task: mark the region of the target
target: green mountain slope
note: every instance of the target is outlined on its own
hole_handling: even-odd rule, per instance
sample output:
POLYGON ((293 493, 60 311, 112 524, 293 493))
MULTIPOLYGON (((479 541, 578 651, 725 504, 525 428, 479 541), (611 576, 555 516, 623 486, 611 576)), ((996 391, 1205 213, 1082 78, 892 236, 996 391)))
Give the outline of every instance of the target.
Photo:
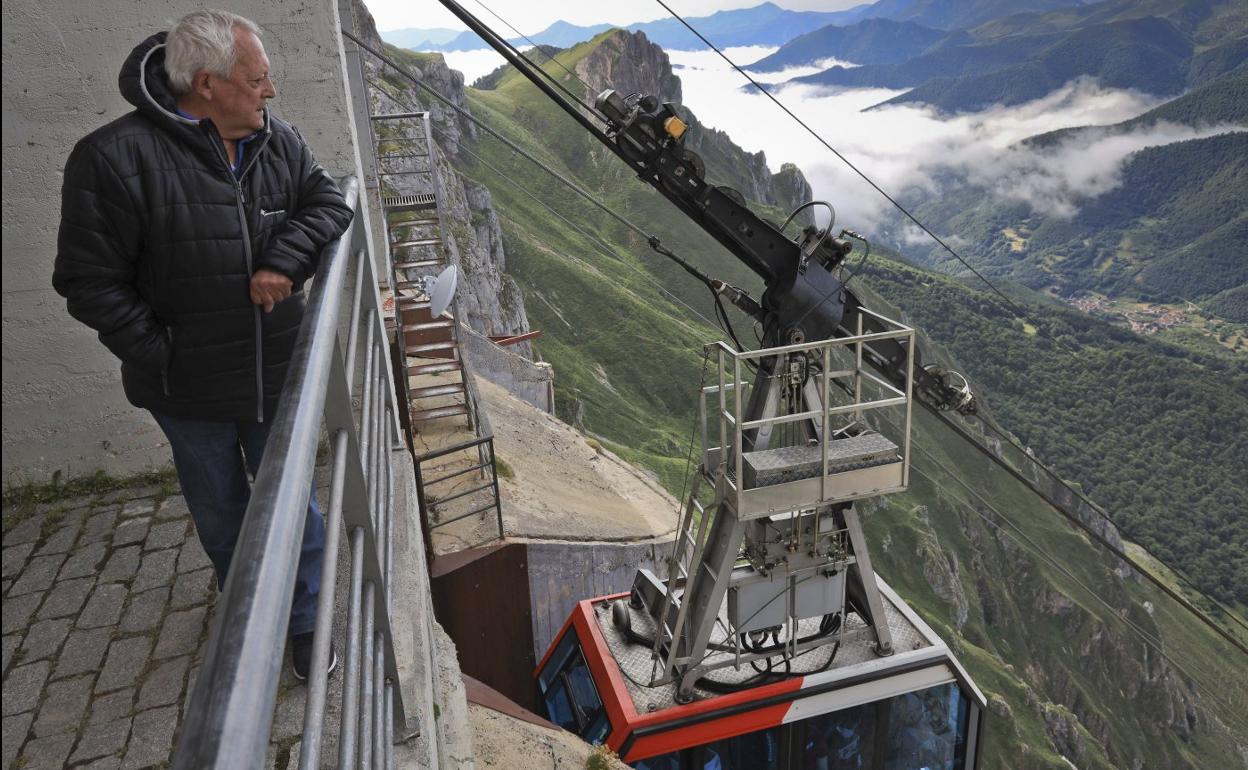
POLYGON ((1198 51, 1217 46, 1242 35, 1248 26, 1248 8, 1236 0, 1103 0, 1081 6, 1072 6, 1039 14, 1024 14, 1002 17, 985 23, 974 30, 976 37, 983 39, 1014 37, 1024 34, 1041 34, 1071 31, 1096 25, 1156 17, 1168 20, 1195 43, 1198 51))
MULTIPOLYGON (((937 199, 916 202, 922 217, 974 244, 967 249, 981 266, 1037 289, 1047 288, 1062 294, 1094 291, 1113 297, 1131 297, 1160 302, 1205 301, 1220 296, 1218 313, 1234 321, 1248 323, 1240 303, 1229 302, 1226 293, 1248 284, 1248 206, 1248 131, 1235 132, 1147 147, 1129 155, 1118 174, 1119 183, 1101 195, 1079 199, 1077 212, 1070 217, 1044 216, 981 187, 959 186, 937 199)), ((1068 129, 1031 138, 1023 145, 1059 164, 1062 149, 1137 131, 1165 130, 1166 123, 1207 127, 1248 125, 1248 76, 1229 76, 1116 126, 1068 129)), ((945 257, 933 250, 926 259, 945 264, 945 257)))
MULTIPOLYGON (((919 415, 915 439, 935 460, 920 454, 910 492, 863 506, 881 572, 949 642, 992 701, 982 766, 1015 770, 1083 768, 1245 768, 1233 736, 1247 732, 1245 689, 1227 686, 1244 672, 1244 658, 1181 615, 1149 585, 1123 578, 1095 547, 1003 473, 919 415), (1184 668, 1183 674, 1128 628, 1128 621, 1184 668), (1009 524, 967 495, 963 481, 1007 516, 1009 524)), ((694 313, 711 316, 705 294, 680 269, 650 251, 639 237, 484 134, 453 154, 460 174, 489 186, 504 230, 508 267, 523 288, 530 324, 543 332, 535 348, 555 366, 558 413, 637 463, 652 469, 678 493, 687 472, 686 453, 695 423, 694 394, 703 376, 701 345, 724 335, 694 313)), ((758 281, 721 249, 526 83, 503 74, 494 90, 466 91, 473 113, 659 237, 668 247, 710 272, 759 294, 758 281)), ((1030 361, 1044 340, 996 319, 991 302, 946 277, 875 259, 857 289, 883 292, 952 345, 972 373, 987 362, 1010 365, 1020 378, 1066 360, 1055 356, 1030 361), (946 325, 927 318, 930 309, 947 316, 946 325)), ((602 39, 558 54, 564 65, 581 73, 611 71, 602 39)), ((721 140, 714 178, 753 179, 749 158, 721 140)), ((1012 418, 1025 399, 994 380, 986 396, 990 408, 1012 418)), ((1058 406, 1048 407, 1032 419, 1072 435, 1081 430, 1058 406)), ((1102 324, 1104 354, 1154 355, 1125 346, 1125 336, 1102 324)), ((763 191, 779 204, 785 179, 772 179, 763 191)), ((1073 361, 1050 373, 1058 381, 1081 370, 1073 361)), ((783 219, 783 207, 762 206, 772 218, 783 219)), ((657 81, 669 74, 651 67, 657 81)))
POLYGON ((870 19, 848 26, 830 25, 798 37, 781 46, 776 52, 750 65, 752 71, 778 71, 787 67, 803 65, 830 57, 865 65, 899 64, 914 58, 939 41, 947 38, 947 33, 911 22, 899 22, 888 19, 870 19))
POLYGON ((834 67, 819 73, 796 78, 791 82, 840 87, 862 87, 911 88, 936 79, 980 75, 1019 65, 1056 40, 1057 36, 1021 36, 1017 39, 999 40, 980 42, 963 33, 946 39, 913 57, 895 64, 868 64, 854 68, 834 67))
POLYGON ((1081 5, 1081 0, 880 0, 864 12, 863 17, 881 17, 902 21, 911 21, 930 27, 947 30, 963 29, 977 26, 995 19, 1021 14, 1029 14, 1081 5))
MULTIPOLYGON (((953 79, 934 78, 887 103, 926 103, 947 111, 975 111, 995 104, 1014 105, 1037 99, 1078 77, 1094 77, 1104 87, 1134 89, 1158 95, 1177 94, 1183 87, 1193 46, 1169 20, 1154 17, 1092 26, 1066 34, 1029 57, 1025 62, 993 72, 969 74, 953 79)), ((974 46, 967 48, 968 54, 976 51, 974 46)))
POLYGON ((1248 126, 1248 70, 1241 74, 1226 75, 1121 123, 1107 127, 1091 126, 1073 127, 1049 132, 1025 139, 1023 145, 1034 148, 1050 148, 1064 141, 1071 141, 1096 135, 1119 134, 1135 129, 1153 127, 1162 122, 1166 122, 1195 127, 1209 127, 1223 125, 1235 125, 1248 126))

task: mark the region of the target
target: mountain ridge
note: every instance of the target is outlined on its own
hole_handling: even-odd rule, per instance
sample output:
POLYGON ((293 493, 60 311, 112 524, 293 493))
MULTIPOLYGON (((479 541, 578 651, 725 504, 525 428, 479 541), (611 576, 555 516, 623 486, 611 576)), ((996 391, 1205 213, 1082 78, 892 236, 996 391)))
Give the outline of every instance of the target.
MULTIPOLYGON (((870 36, 873 32, 865 23, 821 29, 791 41, 762 61, 766 69, 805 65, 833 56, 863 66, 833 68, 787 81, 806 85, 901 89, 906 91, 885 104, 922 103, 947 113, 975 112, 994 105, 1014 105, 1033 100, 1079 77, 1093 77, 1104 87, 1132 89, 1159 96, 1174 96, 1233 72, 1248 70, 1248 11, 1237 11, 1232 0, 1152 0, 1147 3, 1124 4, 1123 0, 1101 0, 1086 4, 1071 4, 1056 10, 1009 14, 934 40, 912 28, 897 28, 898 45, 890 47, 886 38, 880 43, 889 53, 859 48, 855 59, 853 35, 870 36)), ((886 0, 903 4, 910 0, 886 0)))
MULTIPOLYGON (((756 45, 779 45, 796 36, 828 24, 856 21, 865 5, 843 11, 825 12, 787 10, 769 1, 749 8, 726 10, 699 17, 690 17, 686 20, 719 46, 756 45)), ((520 36, 509 40, 513 45, 542 44, 553 45, 563 48, 590 39, 615 26, 606 24, 583 26, 558 21, 527 38, 520 36)), ((669 18, 652 21, 632 23, 623 28, 629 31, 646 33, 648 38, 665 48, 702 47, 702 43, 679 20, 669 18)), ((465 31, 451 39, 441 42, 433 42, 423 50, 445 52, 489 49, 488 45, 471 31, 465 31)), ((405 47, 394 41, 410 39, 413 35, 398 36, 384 31, 381 37, 388 43, 405 47)))
POLYGON ((797 37, 784 44, 778 51, 750 65, 752 71, 775 72, 787 67, 804 65, 822 58, 835 58, 865 65, 899 64, 922 53, 934 44, 948 37, 948 33, 908 21, 896 21, 885 18, 871 18, 846 26, 830 25, 797 37))

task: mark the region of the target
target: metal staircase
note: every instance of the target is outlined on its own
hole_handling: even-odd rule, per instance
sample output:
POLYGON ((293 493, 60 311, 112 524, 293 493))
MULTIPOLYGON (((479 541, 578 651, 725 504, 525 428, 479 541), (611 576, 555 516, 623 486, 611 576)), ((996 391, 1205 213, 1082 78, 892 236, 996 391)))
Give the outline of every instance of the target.
POLYGON ((458 301, 441 317, 434 318, 421 279, 441 272, 450 262, 442 231, 437 186, 429 112, 405 112, 372 116, 378 174, 382 187, 382 202, 392 263, 391 289, 396 310, 390 323, 402 361, 408 430, 418 432, 428 422, 465 416, 469 428, 474 428, 475 418, 460 342, 458 301), (396 184, 399 178, 428 180, 417 184, 396 184), (420 192, 396 192, 394 188, 423 188, 420 192))

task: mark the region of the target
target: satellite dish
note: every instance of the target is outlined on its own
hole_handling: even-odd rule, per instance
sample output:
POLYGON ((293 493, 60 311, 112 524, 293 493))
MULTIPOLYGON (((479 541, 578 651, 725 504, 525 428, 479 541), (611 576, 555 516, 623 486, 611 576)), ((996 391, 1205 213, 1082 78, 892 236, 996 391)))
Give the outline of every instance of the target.
POLYGON ((446 268, 435 278, 425 278, 425 293, 429 296, 431 314, 435 318, 440 317, 449 307, 456 291, 458 270, 456 265, 451 265, 446 268))

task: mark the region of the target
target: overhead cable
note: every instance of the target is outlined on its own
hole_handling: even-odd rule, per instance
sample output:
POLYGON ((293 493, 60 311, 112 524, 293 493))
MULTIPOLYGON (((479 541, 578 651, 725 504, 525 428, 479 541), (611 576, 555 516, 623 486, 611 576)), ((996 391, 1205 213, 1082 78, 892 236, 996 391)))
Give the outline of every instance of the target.
MULTIPOLYGON (((1066 518, 1159 588, 1205 624, 1241 651, 1248 655, 1248 647, 1181 594, 1173 590, 1149 570, 1113 544, 1004 461, 982 446, 962 429, 931 406, 920 400, 922 405, 974 447, 1016 478, 1066 518)), ((649 234, 507 138, 412 75, 388 57, 344 30, 344 35, 438 100, 463 116, 554 177, 570 189, 646 240, 654 251, 670 258, 709 287, 711 279, 662 245, 658 238, 649 234)), ((914 217, 778 101, 764 90, 769 97, 904 213, 914 217)), ((673 11, 672 14, 757 87, 762 87, 673 11)), ((1015 309, 1019 307, 983 276, 978 276, 1015 309)), ((1239 625, 1245 625, 1233 612, 1227 612, 1228 616, 1239 625)), ((1037 461, 1039 465, 1056 478, 1056 474, 1037 461)), ((925 231, 943 245, 942 241, 924 227, 925 231)), ((666 8, 672 10, 661 0, 655 0, 666 8)))
MULTIPOLYGON (((1020 445, 1014 436, 1002 430, 988 420, 983 420, 984 426, 1000 438, 1025 455, 1054 481, 1060 485, 1067 491, 1086 504, 1098 517, 1116 528, 1121 528, 1102 507, 1044 463, 1031 455, 1025 448, 1020 445)), ((1154 559, 1172 573, 1191 590, 1212 602, 1222 611, 1225 617, 1245 630, 1248 630, 1248 623, 1241 619, 1237 613, 1216 598, 1209 595, 1185 574, 1149 552, 1150 558, 1154 559)), ((1136 569, 1144 570, 1141 565, 1136 569)))
POLYGON ((919 403, 965 441, 1029 489, 1065 518, 1114 555, 1178 603, 1192 615, 1244 654, 1248 656, 1248 645, 1234 636, 1231 632, 1152 572, 1067 508, 1010 464, 982 445, 962 427, 950 419, 943 413, 920 399, 919 403))
MULTIPOLYGON (((588 232, 530 191, 528 187, 493 165, 463 144, 460 144, 459 149, 498 177, 507 182, 593 244, 609 258, 637 274, 665 297, 683 307, 710 327, 715 327, 716 323, 688 304, 661 284, 650 274, 622 257, 600 238, 588 232)), ((380 92, 385 94, 399 106, 412 111, 417 111, 389 92, 379 83, 366 79, 366 82, 380 92)), ((585 266, 597 273, 597 268, 569 254, 564 254, 566 258, 585 266)), ((692 333, 699 333, 696 329, 685 325, 684 320, 672 317, 673 321, 683 326, 692 333)), ((446 139, 446 134, 434 126, 433 131, 446 139)), ((636 299, 643 304, 648 304, 638 296, 636 299)))
MULTIPOLYGON (((518 29, 480 0, 474 1, 518 35, 528 42, 533 48, 544 55, 548 62, 552 62, 578 81, 586 90, 587 95, 589 90, 588 84, 559 60, 556 56, 547 53, 533 40, 519 31, 518 29)), ((547 73, 548 78, 569 97, 597 117, 592 107, 573 94, 561 84, 547 73)), ((524 57, 513 45, 512 50, 518 55, 524 57)), ((541 72, 541 67, 534 67, 541 72)))

